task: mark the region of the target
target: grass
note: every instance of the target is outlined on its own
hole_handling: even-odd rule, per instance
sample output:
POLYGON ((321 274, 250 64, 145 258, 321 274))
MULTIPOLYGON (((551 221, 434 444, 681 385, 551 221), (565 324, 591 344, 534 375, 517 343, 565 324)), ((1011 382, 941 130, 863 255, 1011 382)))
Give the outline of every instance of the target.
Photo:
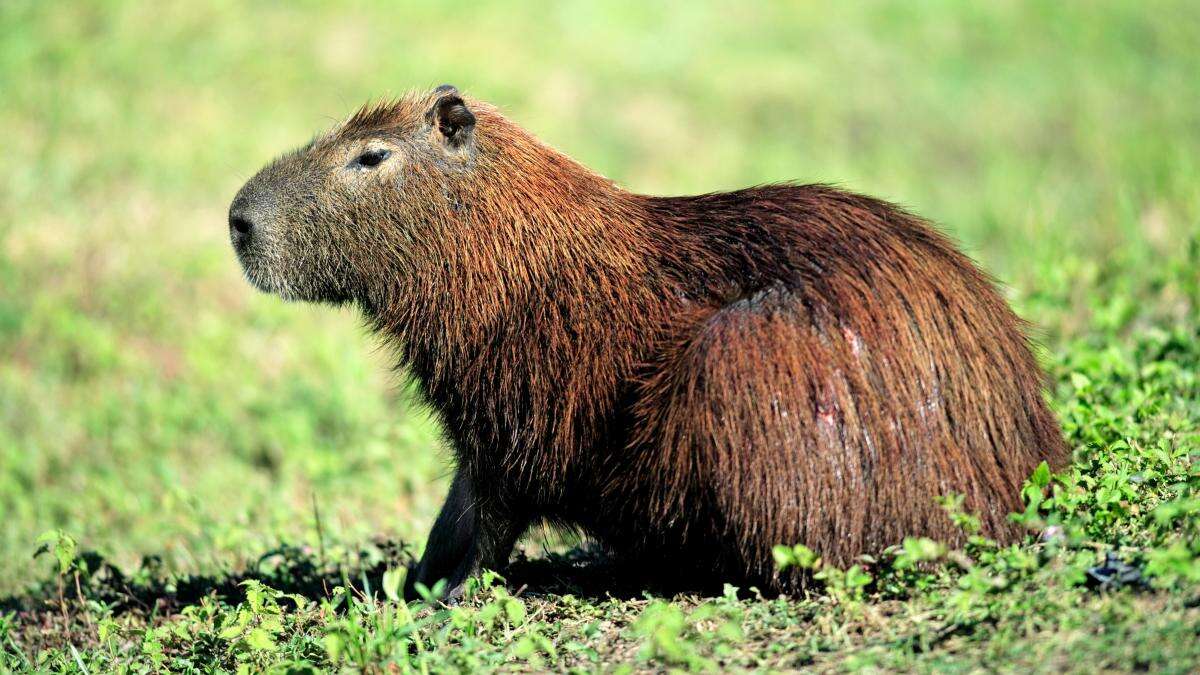
MULTIPOLYGON (((694 669, 1191 671, 1200 663, 1200 101, 1193 83, 1200 66, 1200 11, 1191 3, 845 3, 841 6, 438 3, 403 9, 384 3, 46 3, 17 0, 0 5, 0 502, 0 670, 248 670, 694 669), (531 539, 504 584, 484 579, 470 601, 452 608, 395 602, 396 574, 432 521, 446 483, 437 425, 405 395, 406 385, 351 313, 283 303, 254 293, 241 278, 225 239, 224 210, 240 183, 262 164, 371 98, 445 82, 493 101, 548 141, 633 189, 657 193, 701 192, 777 180, 830 181, 900 202, 939 222, 1004 283, 1017 310, 1036 326, 1053 386, 1049 394, 1076 455, 1062 475, 1035 475, 1027 493, 1029 541, 1006 549, 978 539, 959 551, 928 541, 898 542, 894 552, 846 570, 819 568, 826 585, 803 598, 769 599, 742 588, 712 597, 648 593, 624 586, 603 562, 531 539), (1132 570, 1125 585, 1100 584, 1109 552, 1132 570)), ((804 551, 786 550, 780 560, 811 564, 804 551)))

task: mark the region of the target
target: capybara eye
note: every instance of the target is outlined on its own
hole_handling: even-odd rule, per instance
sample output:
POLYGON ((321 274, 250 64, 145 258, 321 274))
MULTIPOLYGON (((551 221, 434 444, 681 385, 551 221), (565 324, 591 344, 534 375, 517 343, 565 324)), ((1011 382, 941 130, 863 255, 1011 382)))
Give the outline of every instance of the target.
POLYGON ((367 150, 355 159, 354 164, 364 167, 372 168, 377 166, 391 154, 390 150, 382 149, 367 150))

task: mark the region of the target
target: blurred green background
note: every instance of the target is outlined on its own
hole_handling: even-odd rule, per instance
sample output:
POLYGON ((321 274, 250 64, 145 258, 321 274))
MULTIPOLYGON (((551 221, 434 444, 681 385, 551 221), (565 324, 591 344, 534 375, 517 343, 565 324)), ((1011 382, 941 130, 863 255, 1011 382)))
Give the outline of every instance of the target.
MULTIPOLYGON (((941 224, 1002 281, 1050 351, 1063 348, 1090 322, 1116 321, 1151 296, 1135 274, 1181 247, 1200 221, 1200 4, 1193 2, 1061 2, 653 3, 572 4, 548 2, 421 3, 43 2, 0 2, 0 560, 0 594, 39 577, 49 562, 30 560, 37 534, 58 527, 127 566, 152 553, 172 569, 201 570, 241 563, 281 540, 316 545, 315 499, 330 547, 378 536, 423 537, 444 490, 444 452, 436 426, 405 394, 405 381, 350 311, 295 305, 257 294, 244 282, 227 242, 225 212, 234 192, 258 167, 372 99, 448 82, 494 103, 545 140, 635 191, 691 194, 781 180, 833 182, 902 203, 941 224), (1116 260, 1129 272, 1118 293, 1094 292, 1116 260)), ((1154 295, 1165 314, 1175 305, 1154 295)))

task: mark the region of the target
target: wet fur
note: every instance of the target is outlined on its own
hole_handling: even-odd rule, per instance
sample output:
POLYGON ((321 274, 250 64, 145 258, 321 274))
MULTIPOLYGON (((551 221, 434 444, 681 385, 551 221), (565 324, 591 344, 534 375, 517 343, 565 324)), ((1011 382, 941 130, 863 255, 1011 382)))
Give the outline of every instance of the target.
POLYGON ((385 136, 404 151, 404 164, 373 190, 317 195, 289 219, 315 223, 301 242, 333 257, 299 262, 286 285, 297 298, 358 302, 376 332, 387 337, 445 427, 458 467, 455 485, 411 582, 448 577, 456 584, 481 566, 502 566, 515 540, 530 524, 545 521, 577 528, 646 570, 703 570, 703 575, 785 591, 802 580, 774 572, 771 546, 803 542, 837 565, 916 535, 958 542, 963 536, 934 501, 939 494, 963 493, 966 508, 981 515, 985 534, 1007 542, 1019 534, 1005 516, 1019 507, 1019 486, 1041 460, 1062 466, 1068 451, 1042 396, 1042 378, 1022 328, 991 280, 930 225, 888 203, 821 185, 775 185, 694 197, 648 197, 627 192, 538 141, 483 102, 464 100, 474 124, 448 143, 435 112, 447 89, 363 110, 273 170, 284 176, 308 171, 288 166, 367 138, 385 136), (336 223, 353 223, 357 232, 328 235, 336 223))

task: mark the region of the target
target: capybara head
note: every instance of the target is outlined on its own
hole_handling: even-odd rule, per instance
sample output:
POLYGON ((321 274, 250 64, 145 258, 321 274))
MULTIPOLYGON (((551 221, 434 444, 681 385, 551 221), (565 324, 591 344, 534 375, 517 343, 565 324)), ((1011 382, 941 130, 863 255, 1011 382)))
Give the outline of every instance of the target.
POLYGON ((293 300, 339 302, 366 299, 375 280, 403 278, 413 247, 455 214, 457 182, 474 167, 477 157, 476 116, 454 87, 444 85, 429 93, 365 108, 324 135, 265 167, 240 190, 229 210, 229 228, 232 244, 249 280, 260 289, 293 300))

